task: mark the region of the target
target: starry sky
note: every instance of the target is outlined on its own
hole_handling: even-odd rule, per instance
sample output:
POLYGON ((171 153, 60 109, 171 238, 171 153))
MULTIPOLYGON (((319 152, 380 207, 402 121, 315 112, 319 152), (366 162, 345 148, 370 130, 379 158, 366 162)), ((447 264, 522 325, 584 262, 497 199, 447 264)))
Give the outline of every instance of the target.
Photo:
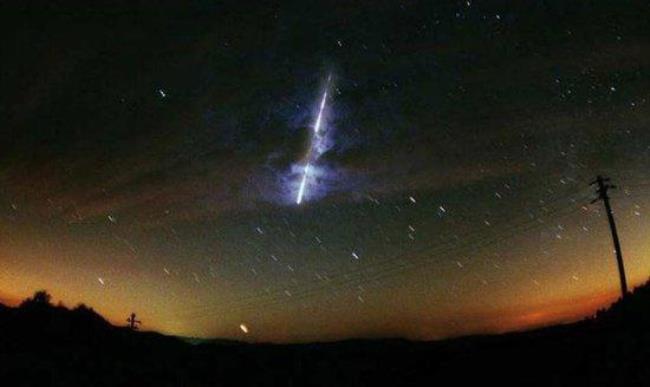
POLYGON ((0 299, 11 304, 43 288, 67 306, 85 302, 119 325, 134 310, 147 328, 178 335, 284 342, 342 339, 352 337, 400 337, 430 339, 476 333, 507 331, 583 318, 619 296, 618 274, 605 213, 588 183, 601 173, 619 187, 610 193, 622 243, 628 281, 634 287, 650 275, 650 175, 650 106, 650 22, 648 5, 630 1, 489 1, 257 2, 190 1, 181 7, 167 2, 102 2, 80 7, 58 2, 40 6, 11 2, 2 6, 0 45, 0 299), (295 205, 297 185, 314 137, 313 128, 323 92, 329 92, 322 120, 326 141, 309 182, 305 202, 295 205))

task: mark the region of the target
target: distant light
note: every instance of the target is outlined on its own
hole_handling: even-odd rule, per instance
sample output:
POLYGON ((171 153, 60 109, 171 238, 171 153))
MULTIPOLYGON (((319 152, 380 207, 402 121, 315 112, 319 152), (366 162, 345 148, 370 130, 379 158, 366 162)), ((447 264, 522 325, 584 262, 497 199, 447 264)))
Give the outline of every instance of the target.
POLYGON ((243 323, 239 326, 241 330, 241 331, 246 334, 250 333, 249 332, 249 331, 248 327, 244 324, 243 323))
POLYGON ((159 89, 158 92, 160 94, 161 98, 166 98, 167 95, 166 94, 164 90, 163 89, 159 89))

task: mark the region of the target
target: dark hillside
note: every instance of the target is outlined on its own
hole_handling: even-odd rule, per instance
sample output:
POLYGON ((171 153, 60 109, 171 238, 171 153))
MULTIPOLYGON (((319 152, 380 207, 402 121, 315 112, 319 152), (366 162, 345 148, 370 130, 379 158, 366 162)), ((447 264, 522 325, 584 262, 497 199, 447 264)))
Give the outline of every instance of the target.
POLYGON ((649 385, 650 369, 646 364, 650 358, 650 285, 646 284, 594 317, 574 324, 501 335, 474 336, 435 342, 413 342, 395 339, 377 340, 352 340, 340 342, 290 345, 249 344, 217 341, 194 345, 178 339, 154 333, 140 332, 112 326, 91 308, 82 305, 73 309, 52 305, 39 293, 16 308, 0 307, 0 361, 3 365, 2 376, 18 385, 143 385, 270 386, 287 385, 330 386, 421 385, 461 383, 487 383, 532 385, 649 385))

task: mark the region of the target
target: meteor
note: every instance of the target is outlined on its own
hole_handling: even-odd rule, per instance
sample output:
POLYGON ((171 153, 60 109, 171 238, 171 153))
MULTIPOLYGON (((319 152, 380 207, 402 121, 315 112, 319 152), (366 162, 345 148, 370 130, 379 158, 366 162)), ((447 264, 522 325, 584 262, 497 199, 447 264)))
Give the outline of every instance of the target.
POLYGON ((308 162, 304 169, 302 178, 299 189, 298 194, 296 201, 296 204, 301 204, 304 193, 306 182, 309 172, 310 165, 308 162))
POLYGON ((326 88, 324 92, 320 103, 317 117, 314 126, 314 135, 311 137, 311 141, 307 156, 307 162, 303 170, 303 173, 296 200, 296 204, 301 204, 302 202, 310 172, 312 160, 315 148, 318 144, 320 137, 320 128, 321 126, 323 113, 327 102, 328 90, 331 78, 331 74, 327 80, 326 88))

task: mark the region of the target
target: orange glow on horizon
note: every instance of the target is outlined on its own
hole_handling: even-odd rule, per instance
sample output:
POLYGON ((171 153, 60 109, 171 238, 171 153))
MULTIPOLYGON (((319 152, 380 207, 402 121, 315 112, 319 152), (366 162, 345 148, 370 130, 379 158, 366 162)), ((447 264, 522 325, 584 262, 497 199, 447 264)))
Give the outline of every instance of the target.
MULTIPOLYGON (((412 338, 421 339, 441 339, 447 337, 455 337, 470 334, 494 334, 533 329, 558 324, 571 323, 593 315, 599 310, 606 308, 621 296, 615 290, 571 299, 558 300, 541 304, 502 309, 497 311, 481 313, 462 313, 460 320, 465 322, 465 326, 460 322, 457 327, 441 335, 432 336, 417 334, 412 338)), ((86 302, 87 306, 92 307, 112 324, 118 326, 125 326, 124 317, 109 310, 101 310, 86 302)), ((14 307, 19 305, 22 300, 29 297, 32 293, 20 296, 11 294, 0 293, 0 302, 6 305, 14 307)), ((162 326, 154 320, 148 320, 144 330, 155 330, 167 334, 180 334, 162 326)), ((68 302, 61 299, 53 299, 54 304, 61 302, 70 309, 82 302, 68 302)), ((408 333, 405 337, 412 337, 408 333)))

